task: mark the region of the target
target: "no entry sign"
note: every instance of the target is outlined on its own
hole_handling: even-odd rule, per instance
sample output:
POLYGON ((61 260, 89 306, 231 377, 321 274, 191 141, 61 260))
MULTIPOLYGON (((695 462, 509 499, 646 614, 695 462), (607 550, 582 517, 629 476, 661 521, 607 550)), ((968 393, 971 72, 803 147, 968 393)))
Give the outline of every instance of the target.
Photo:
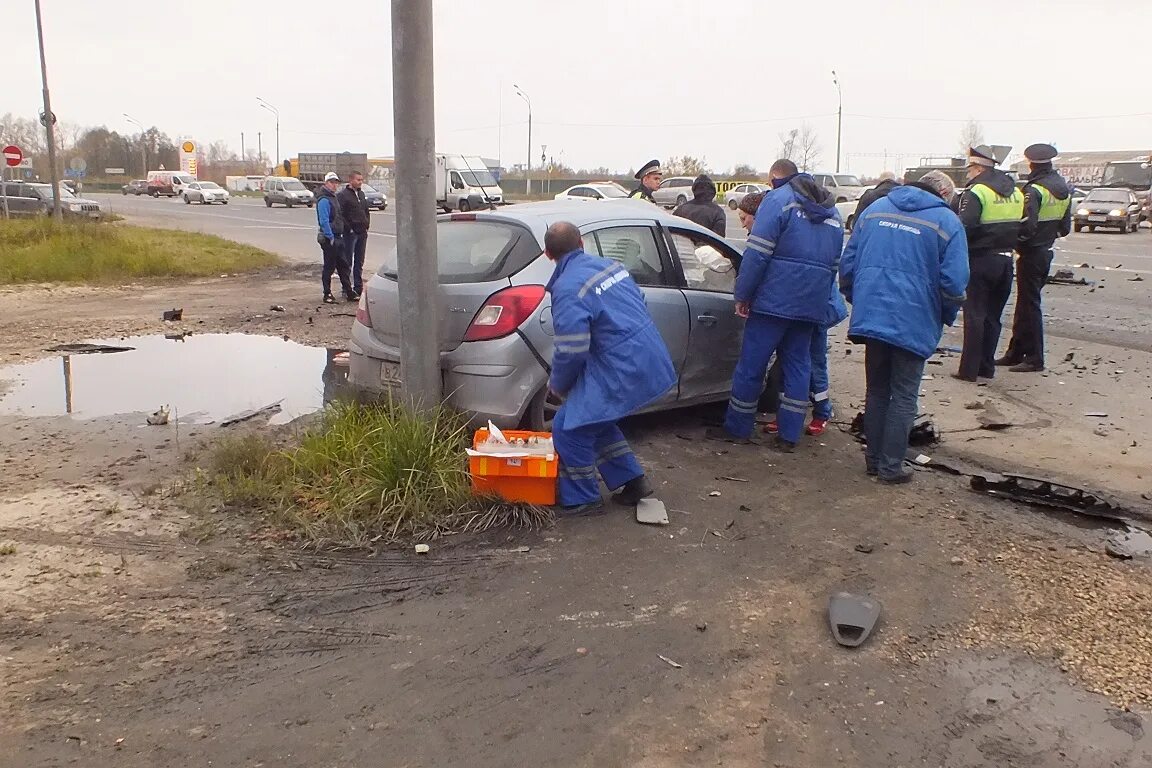
POLYGON ((10 145, 3 148, 3 156, 8 167, 15 167, 20 165, 23 160, 23 154, 21 149, 14 145, 10 145))

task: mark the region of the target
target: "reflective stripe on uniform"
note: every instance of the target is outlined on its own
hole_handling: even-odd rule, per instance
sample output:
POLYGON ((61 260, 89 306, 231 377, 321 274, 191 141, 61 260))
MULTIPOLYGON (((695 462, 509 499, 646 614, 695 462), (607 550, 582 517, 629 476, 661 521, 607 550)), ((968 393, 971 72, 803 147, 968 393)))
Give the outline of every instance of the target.
POLYGON ((780 410, 803 414, 807 412, 808 406, 807 402, 793 399, 785 396, 781 396, 780 401, 780 410))
POLYGON ((734 410, 741 413, 748 413, 755 414, 757 411, 758 401, 742 401, 732 396, 729 400, 729 406, 734 410))
POLYGON ((828 390, 824 390, 824 391, 816 393, 812 393, 811 397, 813 401, 818 402, 826 401, 830 399, 830 393, 828 390))
POLYGON ((630 445, 625 441, 621 441, 606 447, 598 453, 597 458, 598 465, 606 462, 633 453, 630 445))
POLYGON ((751 246, 767 255, 771 256, 774 252, 776 246, 776 242, 751 234, 746 239, 747 245, 751 246))
POLYGON ((933 222, 924 219, 903 214, 884 212, 874 212, 865 214, 865 219, 882 218, 895 220, 926 227, 932 230, 942 238, 945 242, 949 241, 951 236, 946 233, 943 229, 933 222))
POLYGON ((582 285, 577 294, 578 298, 583 298, 598 284, 613 273, 620 272, 627 274, 626 270, 619 264, 614 263, 592 276, 582 285))

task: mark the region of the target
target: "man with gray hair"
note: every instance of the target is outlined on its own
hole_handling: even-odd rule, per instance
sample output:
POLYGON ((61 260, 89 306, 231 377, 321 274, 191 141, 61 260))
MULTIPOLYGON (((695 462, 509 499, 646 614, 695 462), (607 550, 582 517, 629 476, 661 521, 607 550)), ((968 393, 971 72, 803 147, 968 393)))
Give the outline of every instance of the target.
POLYGON ((866 209, 875 202, 887 195, 901 183, 896 180, 894 172, 886 170, 880 174, 878 183, 872 188, 865 192, 861 196, 854 214, 854 220, 858 221, 866 209))
POLYGON ((967 242, 963 225, 948 203, 954 193, 954 184, 943 172, 933 171, 913 183, 897 187, 884 198, 873 203, 855 227, 843 254, 840 269, 840 289, 852 306, 848 337, 852 342, 865 344, 866 394, 864 421, 867 473, 886 483, 908 483, 914 474, 902 466, 915 416, 921 379, 927 358, 934 353, 945 325, 952 325, 964 300, 969 274, 967 242))

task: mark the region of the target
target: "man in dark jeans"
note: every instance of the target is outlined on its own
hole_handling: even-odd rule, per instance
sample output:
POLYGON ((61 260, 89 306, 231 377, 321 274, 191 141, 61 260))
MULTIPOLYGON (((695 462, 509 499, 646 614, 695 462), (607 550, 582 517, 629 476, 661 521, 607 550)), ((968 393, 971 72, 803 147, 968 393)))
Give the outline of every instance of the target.
POLYGON ((350 267, 353 292, 358 295, 362 292, 363 282, 362 276, 370 219, 369 208, 362 190, 364 175, 356 170, 349 174, 347 185, 337 195, 345 225, 344 241, 345 261, 350 267))
POLYGON ((866 390, 864 426, 867 445, 866 472, 887 483, 908 483, 914 474, 902 466, 916 412, 921 379, 927 358, 935 352, 944 325, 955 322, 969 278, 968 250, 963 225, 945 201, 952 197, 955 185, 942 171, 932 171, 917 182, 896 188, 868 208, 869 216, 857 224, 844 251, 840 268, 840 288, 852 306, 849 340, 865 344, 866 390))
POLYGON ((344 246, 342 240, 344 224, 336 194, 340 181, 337 174, 329 172, 325 177, 323 186, 317 191, 316 208, 318 227, 317 241, 321 247, 323 256, 322 282, 324 303, 332 304, 336 302, 331 292, 331 279, 334 271, 338 274, 345 297, 349 301, 359 300, 359 295, 354 291, 349 278, 349 269, 344 257, 344 246))

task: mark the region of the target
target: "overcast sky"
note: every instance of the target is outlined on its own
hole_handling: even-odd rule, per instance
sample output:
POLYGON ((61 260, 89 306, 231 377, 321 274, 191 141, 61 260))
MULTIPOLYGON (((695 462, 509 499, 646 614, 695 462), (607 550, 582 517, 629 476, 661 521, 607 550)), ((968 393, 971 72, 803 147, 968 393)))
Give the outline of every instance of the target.
MULTIPOLYGON (((1148 149, 1152 143, 1152 109, 1146 87, 1152 64, 1152 1, 1058 0, 822 0, 816 3, 757 0, 435 0, 437 149, 496 157, 506 166, 525 162, 527 108, 512 88, 519 85, 533 101, 533 165, 538 165, 542 146, 569 165, 627 170, 653 157, 693 154, 720 171, 742 161, 763 169, 777 156, 780 132, 807 122, 819 133, 824 167, 835 166, 837 92, 830 70, 838 71, 844 98, 843 167, 864 174, 903 164, 914 164, 921 155, 953 153, 968 117, 981 121, 987 141, 1022 148, 1035 141, 1053 141, 1061 150, 1148 149)), ((238 151, 242 131, 251 147, 262 130, 265 152, 274 153, 273 116, 256 105, 258 95, 281 110, 281 156, 307 151, 361 151, 384 157, 393 152, 389 4, 384 0, 197 0, 42 0, 53 108, 61 120, 135 133, 124 112, 175 137, 226 141, 238 151)), ((6 0, 0 27, 4 58, 0 111, 34 116, 41 98, 33 0, 6 0)))

